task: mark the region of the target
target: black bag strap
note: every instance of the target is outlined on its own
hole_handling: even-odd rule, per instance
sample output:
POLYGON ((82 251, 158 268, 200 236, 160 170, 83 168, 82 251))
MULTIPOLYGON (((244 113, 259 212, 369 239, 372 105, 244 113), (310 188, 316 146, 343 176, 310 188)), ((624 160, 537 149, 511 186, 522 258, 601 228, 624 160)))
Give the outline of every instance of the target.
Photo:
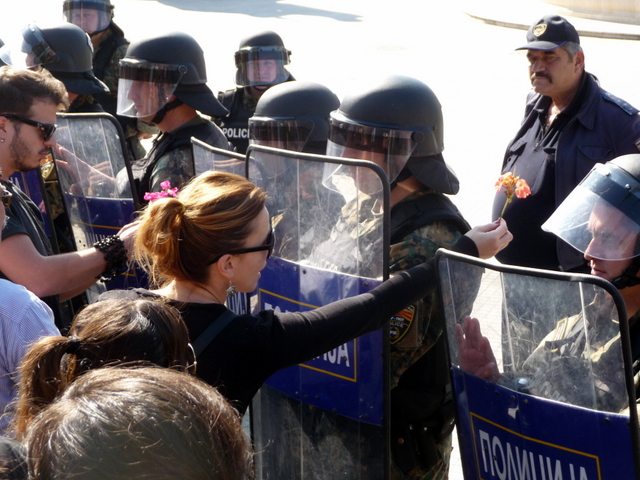
POLYGON ((199 336, 192 344, 196 357, 204 351, 217 336, 231 321, 239 315, 228 309, 213 321, 199 336))

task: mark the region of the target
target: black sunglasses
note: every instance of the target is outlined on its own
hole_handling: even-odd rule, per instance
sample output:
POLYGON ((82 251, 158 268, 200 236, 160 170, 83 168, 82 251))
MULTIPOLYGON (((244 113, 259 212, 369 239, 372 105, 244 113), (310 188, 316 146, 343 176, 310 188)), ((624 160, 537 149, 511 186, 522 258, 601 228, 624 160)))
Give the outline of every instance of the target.
POLYGON ((57 128, 57 124, 47 124, 35 121, 31 119, 17 115, 8 113, 2 113, 0 116, 3 116, 9 119, 13 120, 35 127, 39 129, 43 132, 44 137, 44 141, 48 141, 52 137, 55 132, 57 128))
MULTIPOLYGON (((267 260, 272 254, 275 242, 275 233, 272 227, 263 245, 259 246, 239 249, 233 251, 227 252, 227 254, 236 255, 254 252, 267 250, 267 260)), ((210 265, 217 262, 222 256, 222 254, 207 264, 210 265)))

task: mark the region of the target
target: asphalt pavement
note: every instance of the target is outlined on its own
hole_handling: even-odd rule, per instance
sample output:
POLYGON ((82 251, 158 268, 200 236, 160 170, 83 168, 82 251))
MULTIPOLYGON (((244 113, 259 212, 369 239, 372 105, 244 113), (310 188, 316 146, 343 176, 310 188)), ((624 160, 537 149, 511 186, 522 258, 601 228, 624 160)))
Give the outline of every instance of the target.
MULTIPOLYGON (((112 0, 115 6, 115 19, 130 40, 173 30, 187 31, 201 43, 206 55, 209 85, 214 91, 232 88, 235 69, 233 55, 243 37, 265 29, 277 30, 292 53, 291 71, 296 78, 324 83, 341 97, 366 83, 391 74, 413 76, 427 83, 441 100, 445 123, 445 158, 461 179, 461 192, 453 199, 472 225, 489 222, 494 191, 493 186, 499 174, 505 147, 518 128, 524 109, 524 101, 530 87, 525 55, 513 50, 526 43, 524 29, 548 12, 566 15, 581 33, 587 69, 598 77, 602 87, 640 108, 640 64, 637 60, 640 26, 606 22, 575 17, 572 13, 537 0, 498 0, 441 2, 420 0, 373 1, 361 0, 130 0, 112 0)), ((62 20, 62 0, 26 0, 12 3, 0 20, 0 38, 7 39, 31 21, 54 22, 62 20)), ((460 465, 455 461, 450 476, 452 480, 462 479, 460 465)))

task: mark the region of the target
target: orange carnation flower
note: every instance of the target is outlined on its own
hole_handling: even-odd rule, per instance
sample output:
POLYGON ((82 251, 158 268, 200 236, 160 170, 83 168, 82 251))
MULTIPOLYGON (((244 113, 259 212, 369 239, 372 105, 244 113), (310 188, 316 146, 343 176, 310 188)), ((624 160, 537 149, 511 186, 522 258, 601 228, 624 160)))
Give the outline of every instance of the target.
POLYGON ((503 189, 507 198, 500 216, 501 218, 504 214, 507 206, 513 199, 514 195, 518 198, 525 198, 531 194, 530 188, 525 180, 518 177, 511 172, 507 172, 499 177, 495 185, 495 189, 498 193, 503 189))

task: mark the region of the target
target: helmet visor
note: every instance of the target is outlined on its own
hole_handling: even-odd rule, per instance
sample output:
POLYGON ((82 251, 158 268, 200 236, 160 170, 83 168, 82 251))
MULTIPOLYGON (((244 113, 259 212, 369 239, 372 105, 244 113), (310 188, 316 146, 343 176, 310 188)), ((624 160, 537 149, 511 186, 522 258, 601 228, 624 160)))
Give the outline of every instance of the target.
POLYGON ((249 129, 250 143, 293 151, 302 152, 313 130, 314 125, 311 120, 300 121, 295 119, 276 119, 254 116, 249 119, 249 129))
POLYGON ((143 118, 153 115, 168 103, 182 77, 186 72, 186 67, 181 65, 160 64, 140 61, 132 59, 122 59, 120 63, 118 90, 118 101, 117 114, 130 117, 143 118))
POLYGON ((406 164, 408 160, 412 155, 417 145, 413 138, 413 131, 361 125, 353 122, 338 112, 331 112, 329 139, 327 146, 327 155, 332 156, 372 161, 382 167, 391 183, 395 180, 406 164))
POLYGON ((74 24, 79 27, 88 34, 104 31, 110 24, 112 17, 112 7, 104 2, 96 1, 72 1, 70 2, 65 2, 63 6, 63 13, 66 21, 74 24))
POLYGON ((235 53, 235 61, 237 69, 236 76, 236 84, 239 86, 269 86, 285 82, 288 79, 289 75, 285 67, 289 62, 289 51, 280 46, 269 46, 267 47, 252 47, 241 49, 235 53))
POLYGON ((626 260, 640 255, 640 186, 635 179, 620 169, 610 164, 604 165, 598 164, 562 203, 553 214, 542 226, 543 230, 553 233, 584 254, 600 260, 626 260))
POLYGON ((21 31, 21 36, 10 40, 0 50, 0 58, 5 64, 10 65, 16 68, 30 68, 54 63, 59 61, 59 57, 44 38, 40 29, 34 25, 29 25, 21 31))

